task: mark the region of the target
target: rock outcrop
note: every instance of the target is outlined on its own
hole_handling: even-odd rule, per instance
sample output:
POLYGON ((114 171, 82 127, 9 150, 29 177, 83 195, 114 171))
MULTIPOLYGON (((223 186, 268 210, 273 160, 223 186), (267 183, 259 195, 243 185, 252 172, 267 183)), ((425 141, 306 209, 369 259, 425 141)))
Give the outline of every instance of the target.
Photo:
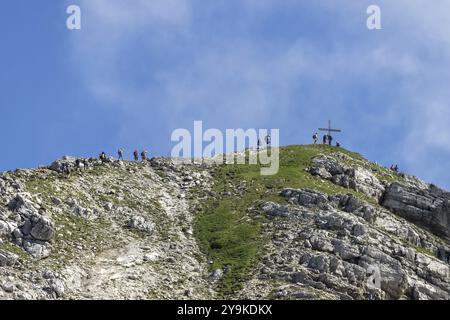
POLYGON ((309 171, 312 175, 321 177, 321 178, 332 181, 333 183, 343 187, 352 189, 365 194, 376 199, 380 198, 384 191, 384 187, 373 173, 361 166, 352 167, 344 164, 331 156, 322 155, 313 159, 309 169, 309 171))
POLYGON ((450 267, 447 261, 440 260, 430 252, 444 245, 444 241, 435 240, 432 235, 394 216, 388 210, 376 208, 352 195, 330 195, 307 189, 285 189, 281 194, 289 200, 290 205, 281 205, 269 202, 261 205, 261 212, 269 217, 265 230, 266 235, 271 241, 265 248, 265 255, 255 269, 253 276, 248 285, 241 293, 241 297, 251 299, 269 297, 291 299, 450 299, 450 267), (426 254, 417 251, 417 247, 427 247, 432 249, 426 254), (266 283, 274 283, 270 287, 266 283))
POLYGON ((387 188, 381 201, 381 205, 404 217, 408 220, 430 229, 437 234, 450 237, 450 194, 437 187, 432 185, 425 189, 420 189, 415 187, 403 185, 399 183, 394 182, 387 188))

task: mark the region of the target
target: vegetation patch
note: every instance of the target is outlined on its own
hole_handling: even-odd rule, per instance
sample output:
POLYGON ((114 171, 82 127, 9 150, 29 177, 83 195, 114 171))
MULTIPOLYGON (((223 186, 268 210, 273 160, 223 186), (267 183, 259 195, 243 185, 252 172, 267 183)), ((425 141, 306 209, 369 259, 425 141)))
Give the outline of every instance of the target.
POLYGON ((218 284, 218 292, 224 299, 239 290, 258 258, 265 241, 262 236, 262 228, 265 218, 257 214, 251 208, 256 206, 263 201, 271 201, 279 203, 287 202, 279 193, 285 188, 311 188, 328 194, 343 193, 352 193, 365 200, 373 202, 369 197, 356 191, 338 186, 329 181, 312 176, 307 171, 312 159, 320 154, 326 154, 331 155, 338 151, 342 152, 355 159, 362 159, 361 155, 339 148, 322 145, 308 146, 290 146, 280 148, 280 166, 279 171, 276 175, 268 176, 260 176, 260 165, 224 165, 218 166, 213 175, 215 196, 205 201, 195 224, 195 234, 201 249, 208 257, 212 261, 211 270, 220 268, 226 271, 218 284))
POLYGON ((8 252, 13 253, 19 256, 19 258, 23 261, 27 261, 31 258, 30 257, 27 252, 20 247, 6 240, 2 241, 4 242, 0 242, 0 250, 2 250, 8 252))

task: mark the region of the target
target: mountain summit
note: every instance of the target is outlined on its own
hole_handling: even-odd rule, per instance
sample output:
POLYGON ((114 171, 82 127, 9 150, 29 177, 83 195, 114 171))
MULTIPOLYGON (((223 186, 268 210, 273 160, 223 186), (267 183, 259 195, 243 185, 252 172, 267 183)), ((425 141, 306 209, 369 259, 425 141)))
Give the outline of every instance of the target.
MULTIPOLYGON (((83 159, 83 169, 77 167, 77 158, 65 157, 44 168, 0 173, 0 299, 347 299, 450 299, 450 193, 409 175, 389 170, 341 148, 309 145, 280 147, 280 169, 275 176, 260 176, 260 165, 219 165, 209 161, 182 164, 169 158, 155 158, 140 162, 88 159, 83 159)), ((247 155, 257 150, 245 150, 247 155)))

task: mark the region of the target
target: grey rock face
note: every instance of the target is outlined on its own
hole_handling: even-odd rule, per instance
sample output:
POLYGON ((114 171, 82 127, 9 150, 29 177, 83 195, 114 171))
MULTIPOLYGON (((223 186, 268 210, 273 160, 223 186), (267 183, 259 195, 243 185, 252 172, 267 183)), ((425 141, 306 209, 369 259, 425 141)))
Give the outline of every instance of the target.
MULTIPOLYGON (((373 222, 377 214, 374 207, 351 194, 341 195, 343 194, 329 195, 316 191, 308 189, 284 189, 281 193, 281 195, 287 198, 292 203, 308 208, 317 208, 325 210, 338 209, 357 215, 370 222, 373 222)), ((273 210, 269 209, 273 207, 262 208, 263 210, 271 212, 273 215, 273 210)))
POLYGON ((14 226, 10 223, 5 221, 1 221, 0 219, 0 237, 4 236, 9 237, 13 231, 14 230, 14 226))
POLYGON ((51 289, 53 290, 58 298, 62 298, 64 296, 65 290, 65 286, 63 281, 59 279, 51 279, 50 282, 51 289))
POLYGON ((439 235, 450 236, 450 193, 444 191, 436 187, 432 186, 426 189, 421 189, 410 186, 406 186, 399 183, 393 182, 387 189, 381 201, 381 205, 391 210, 409 220, 422 226, 429 228, 435 233, 439 235))
POLYGON ((131 217, 128 223, 128 227, 133 228, 131 229, 136 229, 143 232, 150 233, 154 230, 155 226, 155 224, 151 221, 145 219, 144 217, 135 215, 131 217))
POLYGON ((30 234, 34 239, 44 241, 48 241, 52 239, 54 235, 54 230, 51 221, 43 217, 40 217, 36 223, 35 223, 31 229, 30 234))
POLYGON ((301 296, 310 299, 450 299, 450 268, 447 258, 447 246, 428 232, 421 229, 386 210, 369 204, 351 195, 330 195, 307 189, 284 189, 281 194, 289 200, 290 205, 283 206, 283 215, 276 214, 280 207, 271 203, 261 205, 261 210, 270 217, 264 228, 266 237, 271 240, 261 261, 254 269, 253 278, 241 292, 241 298, 264 297, 275 293, 281 297, 294 299, 301 296), (436 252, 434 256, 419 253, 416 247, 430 248, 429 252, 436 252), (273 285, 267 285, 266 279, 272 279, 273 285))
POLYGON ((287 207, 272 202, 268 202, 263 205, 263 210, 269 212, 270 212, 271 216, 275 217, 278 216, 286 217, 289 213, 289 211, 287 207))
POLYGON ((49 256, 51 251, 47 244, 28 240, 24 240, 23 243, 23 247, 33 258, 38 259, 38 260, 43 259, 49 256))
POLYGON ((10 293, 14 292, 15 288, 16 290, 14 283, 10 282, 4 282, 2 286, 2 289, 6 292, 10 293))
POLYGON ((376 177, 368 170, 362 167, 357 167, 355 168, 344 165, 334 158, 326 155, 321 155, 313 159, 309 171, 312 175, 317 176, 330 181, 340 186, 358 191, 376 199, 380 198, 384 191, 384 187, 376 177))
POLYGON ((1 250, 0 251, 0 267, 8 266, 12 266, 17 262, 18 258, 19 257, 15 254, 1 250))
POLYGON ((38 204, 34 203, 30 194, 21 192, 23 193, 16 194, 8 203, 8 208, 13 212, 17 214, 20 221, 17 228, 13 229, 12 236, 16 244, 21 246, 35 258, 41 259, 49 255, 51 249, 45 243, 53 239, 55 232, 53 224, 50 219, 42 215, 46 211, 38 204))

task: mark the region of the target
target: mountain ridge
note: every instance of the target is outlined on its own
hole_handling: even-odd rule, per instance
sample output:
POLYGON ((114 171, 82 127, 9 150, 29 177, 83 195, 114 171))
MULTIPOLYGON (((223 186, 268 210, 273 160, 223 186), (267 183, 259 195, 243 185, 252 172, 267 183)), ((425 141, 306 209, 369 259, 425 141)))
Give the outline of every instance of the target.
MULTIPOLYGON (((47 168, 20 170, 0 174, 0 198, 4 205, 0 210, 0 299, 214 299, 219 298, 274 299, 448 299, 450 291, 449 266, 450 257, 448 216, 450 212, 449 193, 409 175, 396 173, 368 161, 358 154, 336 147, 307 145, 280 147, 280 170, 275 176, 260 176, 259 165, 219 165, 212 163, 177 163, 169 158, 154 158, 141 162, 88 159, 86 170, 75 170, 75 157, 56 161, 47 168), (381 273, 378 285, 369 282, 373 274, 373 267, 381 273), (71 174, 63 174, 65 165, 71 168, 71 174)), ((244 154, 257 153, 251 149, 244 154)))

